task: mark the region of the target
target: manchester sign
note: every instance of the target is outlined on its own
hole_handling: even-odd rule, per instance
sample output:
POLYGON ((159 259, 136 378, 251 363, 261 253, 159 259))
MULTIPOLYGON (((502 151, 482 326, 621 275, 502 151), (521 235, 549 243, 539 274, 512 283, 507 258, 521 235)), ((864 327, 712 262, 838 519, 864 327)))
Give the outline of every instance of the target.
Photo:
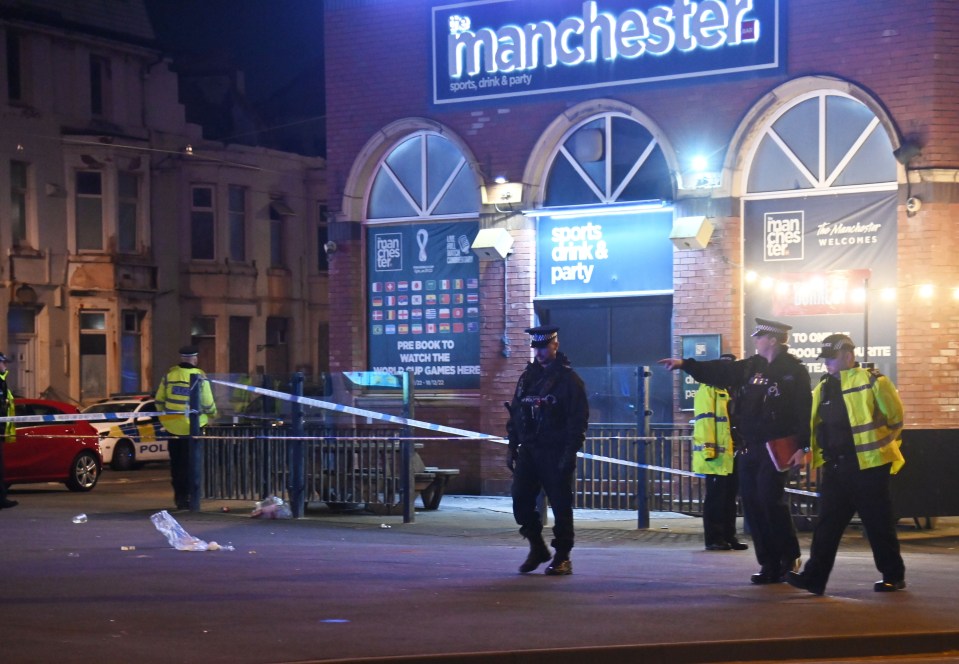
POLYGON ((553 0, 547 3, 536 0, 482 0, 435 7, 432 11, 434 102, 439 104, 746 72, 781 67, 779 0, 677 0, 667 5, 650 0, 553 0))

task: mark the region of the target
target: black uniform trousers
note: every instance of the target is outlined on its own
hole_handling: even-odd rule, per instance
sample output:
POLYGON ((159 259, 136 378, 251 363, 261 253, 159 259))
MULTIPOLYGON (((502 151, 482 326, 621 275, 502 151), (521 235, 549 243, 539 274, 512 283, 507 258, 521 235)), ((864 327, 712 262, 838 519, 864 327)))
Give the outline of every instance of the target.
POLYGON ((729 543, 736 540, 736 515, 737 511, 736 500, 738 488, 738 466, 739 462, 738 455, 734 461, 733 472, 728 475, 705 475, 705 496, 703 502, 703 520, 705 545, 729 543))
POLYGON ((788 472, 777 471, 763 443, 748 445, 741 455, 739 469, 740 496, 742 501, 745 521, 754 542, 755 554, 763 572, 777 575, 790 570, 794 562, 801 554, 794 524, 791 517, 785 491, 788 472))
POLYGON ((821 480, 820 516, 814 532, 809 558, 803 573, 813 584, 825 586, 832 569, 843 533, 855 513, 859 513, 871 547, 876 567, 882 574, 884 581, 893 583, 904 580, 905 569, 896 532, 890 489, 890 464, 860 470, 856 456, 850 455, 824 465, 821 480))
POLYGON ((3 501, 7 499, 7 488, 5 480, 4 451, 4 446, 7 444, 2 435, 0 435, 0 501, 3 501))
POLYGON ((522 535, 527 538, 540 537, 543 529, 542 518, 537 509, 537 499, 541 491, 545 492, 553 513, 554 520, 552 545, 557 554, 568 554, 574 545, 573 511, 575 468, 566 472, 560 469, 562 451, 549 448, 536 448, 525 444, 520 446, 514 469, 511 491, 514 517, 522 535))
POLYGON ((171 481, 174 491, 174 502, 178 508, 189 508, 191 496, 190 465, 190 456, 189 437, 171 436, 168 442, 168 448, 170 459, 171 481))

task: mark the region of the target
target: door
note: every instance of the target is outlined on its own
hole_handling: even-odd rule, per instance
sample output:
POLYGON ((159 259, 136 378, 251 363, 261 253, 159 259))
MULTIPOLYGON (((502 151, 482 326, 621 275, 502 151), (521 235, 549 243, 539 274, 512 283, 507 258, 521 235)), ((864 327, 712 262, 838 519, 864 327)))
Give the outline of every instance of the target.
POLYGON ((31 337, 16 338, 12 336, 7 356, 13 360, 8 366, 10 387, 16 396, 33 398, 37 396, 36 375, 35 338, 31 337))

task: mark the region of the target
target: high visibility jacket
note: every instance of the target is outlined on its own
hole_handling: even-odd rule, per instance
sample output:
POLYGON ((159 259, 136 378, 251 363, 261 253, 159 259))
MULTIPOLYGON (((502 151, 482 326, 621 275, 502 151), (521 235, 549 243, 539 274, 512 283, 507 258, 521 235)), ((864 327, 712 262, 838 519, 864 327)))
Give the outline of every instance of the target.
MULTIPOLYGON (((196 374, 205 379, 207 375, 200 369, 192 365, 180 364, 171 368, 161 381, 155 396, 157 406, 160 411, 181 411, 184 415, 161 415, 160 420, 166 430, 175 435, 186 436, 190 434, 190 427, 188 411, 190 404, 190 392, 191 376, 196 374)), ((216 415, 217 411, 210 384, 207 380, 200 380, 198 386, 200 393, 200 406, 199 425, 205 426, 210 415, 216 415)))
MULTIPOLYGON (((891 473, 897 473, 905 461, 900 451, 903 422, 903 407, 896 388, 888 378, 876 371, 854 367, 840 372, 841 390, 852 430, 854 444, 860 469, 876 467, 891 463, 891 473)), ((824 458, 818 442, 820 424, 819 409, 822 397, 822 381, 813 389, 813 402, 811 422, 811 445, 813 453, 813 463, 816 468, 824 463, 824 458)))
MULTIPOLYGON (((7 407, 5 416, 10 417, 15 417, 15 411, 14 396, 7 383, 7 379, 9 371, 0 372, 0 383, 2 383, 5 394, 7 407)), ((8 443, 13 443, 16 439, 16 426, 14 422, 9 421, 5 423, 4 432, 4 441, 8 443)))
POLYGON ((730 475, 734 470, 734 453, 728 409, 729 393, 723 389, 701 384, 696 393, 694 400, 694 414, 692 468, 695 473, 718 475, 730 475))

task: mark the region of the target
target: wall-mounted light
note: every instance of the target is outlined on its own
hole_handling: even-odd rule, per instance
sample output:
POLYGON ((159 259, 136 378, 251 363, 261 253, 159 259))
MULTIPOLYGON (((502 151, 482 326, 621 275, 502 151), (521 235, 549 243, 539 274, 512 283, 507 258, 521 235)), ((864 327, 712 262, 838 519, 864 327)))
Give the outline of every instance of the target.
POLYGON ((714 229, 713 223, 706 216, 695 216, 691 217, 676 217, 669 237, 678 250, 700 250, 706 248, 714 229))
POLYGON ((483 205, 493 205, 499 213, 506 214, 512 212, 522 204, 523 184, 519 182, 508 182, 505 177, 500 176, 495 179, 493 185, 482 185, 481 190, 481 197, 483 205))
POLYGON ((499 227, 481 229, 472 243, 471 248, 476 255, 481 259, 492 260, 504 260, 511 253, 513 242, 513 238, 506 228, 499 227))
POLYGON ((328 256, 334 254, 338 249, 336 241, 329 240, 323 244, 324 251, 328 256))

